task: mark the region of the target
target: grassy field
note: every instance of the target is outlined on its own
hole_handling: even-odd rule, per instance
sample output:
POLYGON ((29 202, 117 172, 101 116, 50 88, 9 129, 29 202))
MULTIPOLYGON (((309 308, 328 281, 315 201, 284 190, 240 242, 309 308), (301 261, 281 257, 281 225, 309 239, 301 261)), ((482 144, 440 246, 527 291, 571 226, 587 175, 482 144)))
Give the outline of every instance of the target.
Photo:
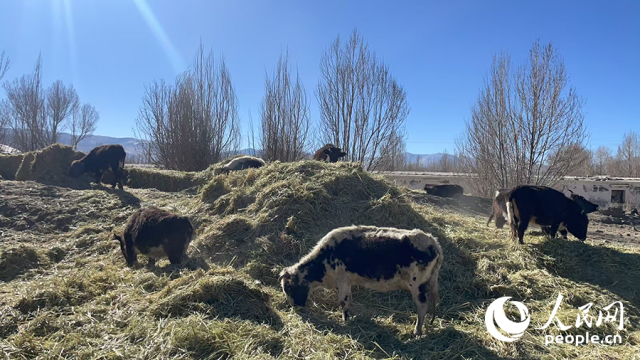
POLYGON ((214 177, 210 173, 184 174, 154 170, 152 175, 138 174, 138 183, 121 191, 103 187, 54 182, 0 181, 0 358, 149 359, 171 358, 306 359, 356 358, 475 359, 640 359, 640 248, 617 243, 554 239, 528 234, 523 246, 510 243, 507 231, 485 226, 489 202, 478 199, 442 200, 393 186, 349 163, 329 164, 308 161, 292 164, 273 163, 265 167, 214 177), (440 276, 440 301, 435 322, 420 339, 411 335, 417 314, 408 292, 381 293, 354 288, 352 320, 344 324, 334 291, 314 292, 305 308, 289 307, 277 283, 277 273, 303 256, 325 233, 336 227, 353 224, 419 228, 438 237, 446 256, 440 276), (159 261, 156 267, 128 268, 111 231, 120 231, 129 215, 139 208, 154 205, 192 217, 199 235, 188 251, 190 259, 183 267, 172 267, 167 260, 159 261), (493 339, 484 326, 485 311, 492 301, 506 295, 527 305, 531 315, 531 326, 518 341, 506 343, 493 339), (598 327, 562 330, 555 324, 544 330, 535 330, 547 321, 560 292, 564 297, 558 316, 564 324, 576 325, 577 307, 593 302, 592 315, 616 300, 624 304, 624 330, 609 322, 598 327), (620 334, 622 345, 545 345, 545 335, 581 334, 588 330, 590 334, 620 334), (152 188, 155 180, 179 185, 161 186, 167 192, 152 188))

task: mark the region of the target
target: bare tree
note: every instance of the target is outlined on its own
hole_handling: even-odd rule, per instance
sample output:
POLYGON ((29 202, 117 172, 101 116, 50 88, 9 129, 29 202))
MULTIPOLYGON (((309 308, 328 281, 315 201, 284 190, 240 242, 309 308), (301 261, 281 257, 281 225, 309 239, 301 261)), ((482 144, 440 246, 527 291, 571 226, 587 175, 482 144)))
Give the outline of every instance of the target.
POLYGON ((380 154, 380 159, 378 163, 377 170, 386 171, 400 171, 405 170, 407 165, 406 156, 406 145, 404 135, 405 134, 393 132, 382 144, 380 154))
POLYGON ((31 74, 25 75, 9 83, 4 84, 8 100, 6 112, 8 114, 10 126, 13 134, 12 145, 22 151, 30 151, 37 150, 48 145, 49 135, 50 134, 47 130, 47 122, 45 100, 45 94, 42 88, 41 60, 40 55, 31 74))
MULTIPOLYGON (((7 129, 10 123, 10 116, 9 114, 10 104, 3 99, 0 103, 0 143, 4 143, 6 138, 7 129)), ((0 54, 0 80, 1 82, 8 70, 10 65, 10 61, 3 50, 0 54)))
POLYGON ((46 92, 46 103, 48 119, 47 127, 49 136, 48 143, 54 143, 58 142, 58 132, 63 126, 65 121, 77 111, 79 104, 79 99, 77 93, 72 85, 65 86, 59 79, 49 87, 46 92))
POLYGON ((8 57, 6 56, 4 51, 3 50, 1 54, 0 52, 0 81, 3 79, 6 74, 8 70, 10 65, 10 61, 8 57))
POLYGON ((586 139, 586 130, 583 122, 582 101, 572 87, 567 88, 568 78, 563 61, 551 44, 543 47, 537 40, 530 51, 528 62, 512 74, 510 56, 503 54, 495 56, 491 71, 481 90, 477 101, 471 110, 471 117, 461 138, 456 142, 463 172, 474 173, 473 184, 475 193, 490 195, 498 188, 506 188, 521 184, 551 185, 570 171, 580 155, 579 151, 566 151, 573 146, 583 146, 586 139))
POLYGON ((99 113, 94 107, 89 104, 83 104, 81 107, 77 108, 72 115, 68 130, 71 132, 71 144, 76 150, 79 142, 95 131, 97 123, 99 120, 99 113))
POLYGON ((635 177, 640 176, 640 141, 637 134, 633 131, 624 134, 623 140, 617 151, 617 159, 620 163, 620 176, 635 177))
POLYGON ((309 129, 309 109, 306 92, 297 73, 295 79, 291 78, 288 62, 289 58, 288 53, 281 54, 274 75, 265 77, 265 92, 261 108, 261 147, 267 160, 272 161, 278 160, 288 162, 304 158, 304 151, 307 147, 307 137, 309 129))
POLYGON ((613 159, 610 149, 604 146, 600 146, 596 151, 593 156, 593 166, 595 175, 605 175, 609 174, 612 175, 610 171, 610 165, 613 159))
POLYGON ((136 124, 135 132, 142 148, 142 153, 151 158, 153 162, 167 168, 186 171, 199 171, 220 160, 237 149, 240 140, 239 121, 237 110, 237 101, 228 70, 223 59, 216 63, 212 53, 205 55, 204 48, 201 42, 191 67, 177 78, 173 86, 167 84, 163 81, 155 81, 147 86, 136 124))
POLYGON ((30 151, 37 150, 59 141, 59 132, 69 126, 73 134, 83 137, 94 130, 98 119, 97 111, 91 106, 87 104, 80 110, 80 115, 75 115, 79 110, 79 99, 76 91, 72 85, 65 85, 60 81, 56 81, 45 91, 42 84, 42 65, 40 55, 32 73, 24 75, 4 85, 8 99, 0 104, 0 126, 4 122, 8 124, 12 133, 12 145, 22 151, 30 151))
POLYGON ((583 176, 588 176, 594 173, 592 162, 593 153, 580 144, 571 144, 563 149, 561 153, 554 153, 550 155, 550 162, 554 160, 553 158, 559 156, 569 156, 574 160, 567 165, 566 175, 583 176), (567 153, 571 152, 571 154, 567 153))
POLYGON ((376 169, 381 159, 381 150, 385 142, 392 134, 402 132, 405 120, 409 113, 410 109, 407 103, 405 90, 392 76, 387 66, 371 52, 363 38, 355 30, 347 43, 342 44, 339 37, 333 43, 324 53, 320 64, 321 78, 316 92, 320 110, 322 139, 326 142, 332 143, 347 152, 347 160, 359 162, 368 170, 376 169))

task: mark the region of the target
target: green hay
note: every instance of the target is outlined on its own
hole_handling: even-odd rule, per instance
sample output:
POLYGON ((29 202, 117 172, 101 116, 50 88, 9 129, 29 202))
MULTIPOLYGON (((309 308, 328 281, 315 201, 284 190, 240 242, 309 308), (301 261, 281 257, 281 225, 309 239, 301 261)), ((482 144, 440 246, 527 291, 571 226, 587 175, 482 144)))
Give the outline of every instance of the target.
POLYGON ((16 173, 21 165, 24 154, 20 154, 16 155, 0 155, 0 175, 3 179, 8 180, 14 180, 16 176, 16 173))

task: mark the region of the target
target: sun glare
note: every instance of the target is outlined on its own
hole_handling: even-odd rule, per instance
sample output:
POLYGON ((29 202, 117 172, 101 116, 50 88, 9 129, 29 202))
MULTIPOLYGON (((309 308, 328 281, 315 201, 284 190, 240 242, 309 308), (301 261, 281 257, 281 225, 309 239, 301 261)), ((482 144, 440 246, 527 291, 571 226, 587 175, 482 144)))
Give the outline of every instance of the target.
POLYGON ((176 72, 180 72, 184 70, 184 63, 180 55, 166 33, 149 6, 146 0, 133 0, 136 6, 147 24, 161 46, 167 58, 176 72))

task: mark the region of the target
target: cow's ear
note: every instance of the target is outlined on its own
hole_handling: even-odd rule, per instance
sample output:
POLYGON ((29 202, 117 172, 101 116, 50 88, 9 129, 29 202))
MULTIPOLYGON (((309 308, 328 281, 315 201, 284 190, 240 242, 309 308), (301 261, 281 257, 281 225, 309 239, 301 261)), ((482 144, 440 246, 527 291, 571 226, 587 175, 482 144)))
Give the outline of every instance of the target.
POLYGON ((323 152, 328 155, 332 152, 328 149, 325 149, 323 152))

